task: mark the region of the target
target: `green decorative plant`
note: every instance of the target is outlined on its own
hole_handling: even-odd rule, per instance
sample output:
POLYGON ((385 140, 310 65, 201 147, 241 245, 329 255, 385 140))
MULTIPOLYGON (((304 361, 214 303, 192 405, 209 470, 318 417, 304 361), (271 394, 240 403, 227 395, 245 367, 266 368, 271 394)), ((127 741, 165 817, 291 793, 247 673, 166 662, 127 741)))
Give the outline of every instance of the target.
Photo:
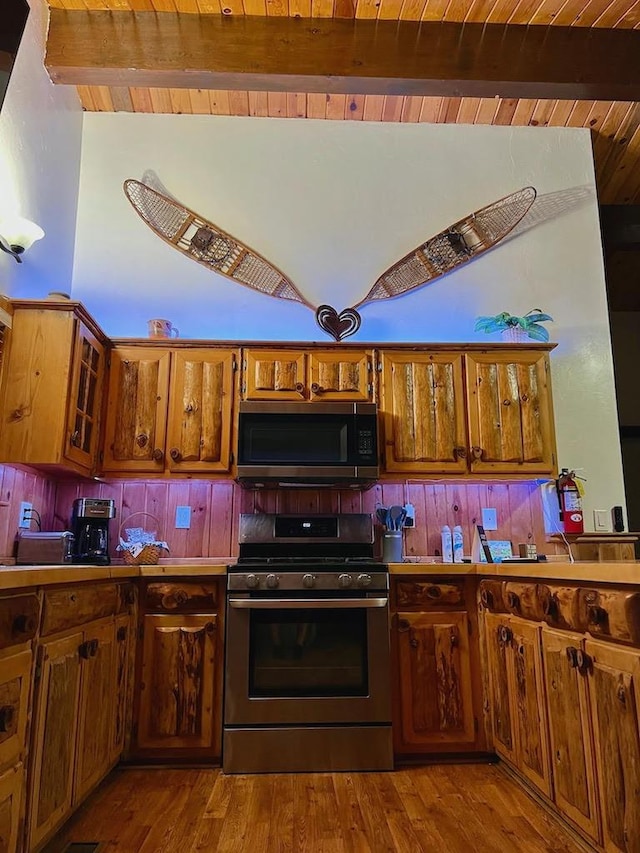
POLYGON ((541 323, 554 320, 551 316, 541 311, 542 310, 535 307, 522 316, 512 315, 505 311, 494 316, 481 316, 476 319, 475 330, 490 333, 498 331, 513 330, 519 329, 531 339, 545 342, 549 341, 549 332, 541 323))

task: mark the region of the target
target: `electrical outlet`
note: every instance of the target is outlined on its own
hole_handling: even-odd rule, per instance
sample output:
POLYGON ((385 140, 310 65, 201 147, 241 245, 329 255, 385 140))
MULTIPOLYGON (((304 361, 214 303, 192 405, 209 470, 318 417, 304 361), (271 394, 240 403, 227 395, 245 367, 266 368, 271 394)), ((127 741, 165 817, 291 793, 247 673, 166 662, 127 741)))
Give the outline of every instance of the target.
POLYGON ((404 505, 404 508, 406 515, 403 525, 404 528, 411 528, 415 527, 415 509, 414 504, 408 503, 404 505))
POLYGON ((609 531, 609 513, 605 510, 593 509, 594 525, 594 531, 609 531))
POLYGON ((20 505, 18 528, 24 528, 29 529, 31 522, 31 516, 30 512, 32 509, 32 503, 30 502, 23 501, 20 505))
POLYGON ((191 525, 191 506, 177 506, 176 509, 175 528, 189 529, 191 525))
POLYGON ((482 525, 486 531, 498 530, 497 517, 497 510, 494 508, 482 508, 482 525))

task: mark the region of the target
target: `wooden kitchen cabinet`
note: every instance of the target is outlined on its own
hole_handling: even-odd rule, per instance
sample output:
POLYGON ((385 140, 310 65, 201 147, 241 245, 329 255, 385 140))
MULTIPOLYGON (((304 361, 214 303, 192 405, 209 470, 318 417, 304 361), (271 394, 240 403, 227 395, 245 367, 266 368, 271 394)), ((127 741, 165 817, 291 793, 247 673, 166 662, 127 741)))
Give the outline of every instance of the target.
POLYGON ((485 613, 484 618, 486 655, 489 678, 494 744, 497 753, 510 762, 540 791, 550 798, 552 793, 547 718, 544 697, 540 626, 522 619, 501 614, 485 613))
POLYGON ((80 802, 88 791, 107 773, 113 761, 112 733, 115 711, 118 705, 115 665, 115 638, 114 621, 103 622, 88 627, 84 632, 83 642, 80 647, 80 655, 82 663, 82 680, 79 701, 79 715, 74 779, 73 804, 80 802))
POLYGON ((354 350, 337 347, 331 349, 244 349, 243 356, 242 398, 246 400, 321 401, 370 401, 374 399, 372 376, 373 354, 370 350, 354 350))
POLYGON ((223 618, 224 586, 221 579, 204 578, 200 581, 171 579, 147 582, 142 592, 142 642, 137 664, 134 737, 134 751, 139 758, 200 758, 208 760, 219 758, 221 753, 222 721, 223 618))
POLYGON ((390 473, 510 474, 549 473, 556 471, 554 428, 547 353, 540 350, 458 351, 438 349, 421 351, 381 349, 379 353, 381 377, 380 404, 384 435, 384 471, 390 473))
POLYGON ((536 351, 507 350, 499 352, 466 353, 465 360, 469 428, 470 470, 476 473, 548 473, 557 471, 548 353, 536 351))
POLYGON ((13 853, 19 848, 21 806, 24 781, 24 770, 21 762, 12 768, 0 774, 0 852, 5 853, 13 853))
POLYGON ((485 744, 477 723, 481 692, 478 635, 474 609, 475 585, 458 577, 394 577, 391 586, 392 621, 391 640, 393 668, 393 714, 394 752, 399 756, 435 753, 462 753, 482 750, 485 744))
POLYGON ((380 350, 381 376, 380 405, 384 436, 384 468, 386 472, 428 473, 433 472, 464 473, 467 469, 467 446, 463 375, 463 354, 459 352, 417 352, 398 350, 380 350))
POLYGON ((586 671, 582 664, 584 651, 583 634, 550 629, 544 626, 541 633, 550 740, 555 803, 561 811, 593 840, 600 841, 600 825, 594 761, 594 752, 586 671))
POLYGON ((159 750, 169 755, 176 754, 176 750, 204 750, 210 755, 219 754, 221 719, 221 701, 219 692, 220 642, 218 638, 218 617, 216 613, 175 614, 148 614, 144 616, 143 648, 139 688, 139 712, 137 728, 137 747, 142 750, 159 750))
POLYGON ((76 738, 78 725, 81 678, 81 662, 79 648, 83 641, 82 630, 71 635, 42 642, 38 650, 39 681, 36 685, 34 725, 31 754, 32 760, 29 777, 30 798, 28 828, 30 851, 50 835, 72 810, 72 803, 76 738))
POLYGON ((231 467, 232 417, 237 351, 226 349, 189 348, 184 350, 156 347, 125 347, 112 350, 110 367, 102 471, 118 473, 204 473, 212 475, 228 472, 231 467))
POLYGON ((28 785, 28 849, 33 849, 45 842, 72 811, 118 760, 124 740, 124 712, 128 701, 128 650, 120 650, 121 643, 128 645, 132 639, 133 602, 126 601, 130 585, 94 584, 45 591, 41 632, 36 654, 36 677, 28 785), (127 662, 124 670, 120 665, 125 658, 127 662), (57 629, 57 634, 45 635, 57 629))
POLYGON ((0 462, 25 464, 52 470, 69 470, 85 475, 92 473, 96 467, 105 365, 105 337, 80 304, 75 302, 53 303, 38 301, 13 301, 13 325, 9 337, 0 398, 0 462))
POLYGON ((587 680, 593 725, 597 774, 599 787, 604 849, 609 853, 639 853, 640 843, 640 650, 623 648, 609 643, 586 639, 585 648, 586 658, 584 675, 587 680))

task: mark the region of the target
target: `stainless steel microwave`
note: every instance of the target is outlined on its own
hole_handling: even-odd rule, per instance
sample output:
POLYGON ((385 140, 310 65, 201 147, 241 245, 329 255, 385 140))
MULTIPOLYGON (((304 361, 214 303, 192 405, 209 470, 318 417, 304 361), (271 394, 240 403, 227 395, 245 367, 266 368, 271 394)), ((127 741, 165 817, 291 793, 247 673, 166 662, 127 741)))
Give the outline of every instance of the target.
POLYGON ((373 484, 379 476, 377 425, 377 406, 373 403, 339 402, 282 402, 278 401, 252 402, 240 402, 238 430, 237 477, 240 483, 257 487, 262 486, 293 485, 351 487, 365 487, 373 484))

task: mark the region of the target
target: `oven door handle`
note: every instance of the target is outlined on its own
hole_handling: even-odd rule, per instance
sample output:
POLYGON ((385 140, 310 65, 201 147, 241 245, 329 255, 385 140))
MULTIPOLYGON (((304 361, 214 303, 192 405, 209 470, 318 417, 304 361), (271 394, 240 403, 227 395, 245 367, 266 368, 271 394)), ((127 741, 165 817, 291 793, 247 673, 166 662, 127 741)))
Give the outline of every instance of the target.
POLYGON ((388 605, 388 597, 381 597, 377 598, 353 599, 346 598, 336 599, 258 599, 228 598, 229 607, 239 609, 260 609, 264 610, 279 609, 363 609, 382 608, 388 605))

